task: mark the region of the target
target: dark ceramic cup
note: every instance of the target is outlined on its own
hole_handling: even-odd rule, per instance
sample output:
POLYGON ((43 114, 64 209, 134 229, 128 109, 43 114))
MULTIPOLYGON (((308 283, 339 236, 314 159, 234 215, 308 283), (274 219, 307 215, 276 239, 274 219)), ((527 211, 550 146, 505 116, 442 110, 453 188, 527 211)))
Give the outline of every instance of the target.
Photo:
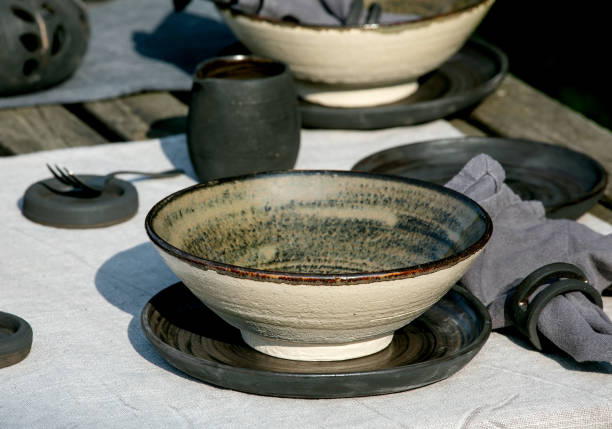
POLYGON ((198 178, 202 181, 257 172, 293 168, 298 154, 300 139, 300 120, 297 97, 292 76, 289 69, 285 64, 258 57, 238 55, 239 56, 220 57, 201 63, 196 69, 188 117, 187 134, 189 154, 198 178))

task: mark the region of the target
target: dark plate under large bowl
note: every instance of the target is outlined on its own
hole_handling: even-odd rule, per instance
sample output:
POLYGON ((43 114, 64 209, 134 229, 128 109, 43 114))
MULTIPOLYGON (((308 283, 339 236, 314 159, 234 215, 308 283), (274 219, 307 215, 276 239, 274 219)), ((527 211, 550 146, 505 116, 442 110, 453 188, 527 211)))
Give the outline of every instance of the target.
POLYGON ((356 171, 372 172, 390 174, 423 180, 443 185, 456 175, 471 158, 482 153, 489 155, 501 163, 506 172, 506 183, 524 200, 539 200, 544 204, 548 218, 561 218, 576 219, 593 207, 602 195, 606 187, 608 176, 605 170, 598 162, 586 155, 560 146, 526 140, 482 137, 467 137, 436 140, 400 146, 379 152, 362 159, 352 169, 356 171))
POLYGON ((457 53, 436 70, 419 79, 419 88, 414 94, 395 103, 371 107, 351 108, 329 107, 301 101, 300 108, 303 126, 314 128, 375 129, 422 123, 445 117, 475 104, 494 91, 500 84, 507 73, 508 61, 504 53, 497 48, 484 42, 472 39, 465 44, 457 53))
POLYGON ((246 345, 237 330, 222 320, 197 299, 181 282, 160 291, 146 304, 141 313, 141 322, 145 335, 160 355, 174 367, 198 379, 217 386, 260 395, 303 398, 332 398, 377 395, 410 390, 445 379, 464 367, 479 351, 489 336, 491 329, 491 320, 485 307, 463 287, 456 286, 429 310, 407 326, 396 332, 390 346, 370 356, 338 362, 300 362, 272 357, 258 352, 246 345))

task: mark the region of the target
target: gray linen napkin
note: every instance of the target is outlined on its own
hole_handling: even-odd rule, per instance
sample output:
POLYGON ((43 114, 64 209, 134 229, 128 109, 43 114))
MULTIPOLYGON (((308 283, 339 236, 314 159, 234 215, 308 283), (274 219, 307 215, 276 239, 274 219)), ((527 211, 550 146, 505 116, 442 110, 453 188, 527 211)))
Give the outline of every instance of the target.
MULTIPOLYGON (((253 14, 272 19, 296 21, 305 24, 315 25, 338 26, 350 24, 365 24, 368 16, 368 8, 363 7, 363 0, 306 0, 298 1, 276 0, 216 0, 217 3, 232 5, 232 8, 246 13, 253 14), (356 19, 355 23, 350 21, 356 19)), ((396 22, 418 19, 419 15, 409 14, 401 15, 382 11, 376 22, 388 24, 396 22)), ((182 10, 192 0, 173 0, 177 10, 182 10)))
MULTIPOLYGON (((523 201, 504 183, 505 172, 500 164, 492 158, 483 154, 472 159, 446 186, 462 193, 477 201, 489 214, 493 222, 493 234, 485 250, 462 279, 465 286, 486 305, 491 315, 494 329, 512 325, 506 303, 522 279, 535 270, 546 264, 557 262, 569 262, 581 268, 590 282, 600 293, 612 283, 612 235, 603 236, 575 221, 546 219, 543 205, 538 201, 523 201)), ((567 295, 554 297, 542 311, 538 323, 539 332, 577 361, 612 361, 612 323, 605 313, 580 293, 573 292, 567 295)))

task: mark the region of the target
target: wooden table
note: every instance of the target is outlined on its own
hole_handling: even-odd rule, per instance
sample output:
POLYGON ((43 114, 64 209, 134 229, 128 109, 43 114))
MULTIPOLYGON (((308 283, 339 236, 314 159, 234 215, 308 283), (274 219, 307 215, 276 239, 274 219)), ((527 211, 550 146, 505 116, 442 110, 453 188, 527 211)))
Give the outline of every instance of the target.
MULTIPOLYGON (((7 156, 52 149, 126 141, 135 141, 161 137, 185 132, 189 93, 152 92, 133 95, 115 99, 77 104, 40 106, 0 110, 0 156, 7 156)), ((559 144, 588 154, 600 162, 608 172, 612 172, 612 132, 559 103, 509 74, 496 92, 478 105, 448 119, 454 126, 467 135, 483 135, 530 139, 559 144)), ((612 212, 604 208, 612 208, 612 183, 609 183, 604 197, 592 211, 601 218, 612 221, 612 212)))

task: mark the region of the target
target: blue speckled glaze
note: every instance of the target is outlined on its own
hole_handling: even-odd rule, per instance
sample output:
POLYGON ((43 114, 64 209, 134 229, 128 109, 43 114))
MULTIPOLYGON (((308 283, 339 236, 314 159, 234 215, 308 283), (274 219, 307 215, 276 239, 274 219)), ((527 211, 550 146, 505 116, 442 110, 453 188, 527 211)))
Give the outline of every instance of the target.
POLYGON ((266 279, 281 278, 288 282, 313 281, 358 281, 360 276, 407 276, 443 268, 467 257, 482 248, 490 236, 492 227, 487 214, 475 202, 460 194, 436 185, 398 177, 352 172, 316 171, 293 171, 261 174, 197 185, 178 192, 159 202, 148 215, 146 225, 150 238, 161 248, 192 263, 206 265, 222 273, 266 279))

